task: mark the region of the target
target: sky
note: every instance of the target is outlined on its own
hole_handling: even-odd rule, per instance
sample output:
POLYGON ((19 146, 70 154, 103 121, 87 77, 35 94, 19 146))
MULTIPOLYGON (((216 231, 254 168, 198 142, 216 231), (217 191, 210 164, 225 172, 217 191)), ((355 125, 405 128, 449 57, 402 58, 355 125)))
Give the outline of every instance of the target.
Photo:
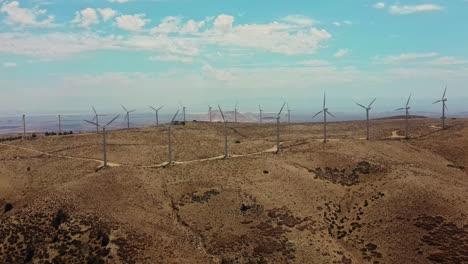
POLYGON ((229 107, 239 101, 239 111, 255 111, 259 104, 272 111, 287 101, 293 110, 315 113, 320 108, 326 91, 328 107, 344 111, 359 111, 354 102, 366 104, 376 97, 375 108, 384 111, 402 107, 411 92, 414 109, 435 111, 441 107, 431 103, 439 99, 446 84, 449 111, 468 111, 468 0, 441 0, 369 1, 365 0, 289 1, 238 0, 234 1, 200 0, 26 0, 17 1, 0 0, 0 114, 41 113, 88 113, 92 104, 105 111, 121 111, 120 104, 142 111, 152 111, 147 106, 167 105, 165 109, 172 110, 183 104, 195 111, 205 111, 208 104, 229 107))

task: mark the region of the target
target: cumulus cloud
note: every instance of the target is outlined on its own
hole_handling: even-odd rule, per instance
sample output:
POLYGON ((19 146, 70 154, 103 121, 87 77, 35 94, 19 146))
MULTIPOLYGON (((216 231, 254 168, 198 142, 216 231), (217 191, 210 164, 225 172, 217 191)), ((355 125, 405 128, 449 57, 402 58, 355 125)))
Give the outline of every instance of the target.
POLYGON ((142 30, 142 28, 151 20, 143 18, 146 16, 143 14, 137 14, 133 15, 122 15, 116 18, 117 26, 118 27, 125 30, 129 31, 138 32, 142 30))
POLYGON ((376 3, 375 3, 373 7, 377 9, 382 9, 386 7, 384 6, 386 6, 384 2, 378 2, 376 3))
POLYGON ((93 8, 87 8, 75 13, 75 17, 72 23, 77 24, 77 26, 85 28, 89 28, 92 24, 93 25, 99 24, 99 18, 97 13, 95 9, 93 8))
POLYGON ((6 13, 6 23, 10 25, 16 25, 20 27, 40 27, 44 28, 51 27, 55 27, 54 20, 54 16, 48 16, 45 19, 39 20, 39 17, 45 16, 48 10, 42 9, 35 9, 21 8, 18 1, 13 1, 11 2, 4 2, 0 9, 0 13, 6 13))
POLYGON ((110 8, 105 8, 103 9, 98 9, 98 11, 102 17, 103 21, 105 22, 109 20, 114 17, 117 13, 116 11, 110 8))
POLYGON ((182 30, 181 33, 184 34, 195 34, 199 33, 199 30, 205 26, 205 21, 201 21, 197 22, 193 20, 189 20, 185 25, 182 30))
POLYGON ((222 33, 228 33, 232 28, 234 20, 234 17, 229 15, 221 14, 215 19, 213 25, 214 25, 214 29, 222 33))
POLYGON ((161 33, 159 34, 164 34, 175 33, 180 31, 181 18, 172 16, 168 16, 163 19, 160 24, 152 29, 151 28, 151 33, 156 34, 161 33))
POLYGON ((333 55, 337 58, 339 58, 343 57, 348 54, 350 50, 348 49, 341 49, 333 55))
POLYGON ((391 6, 389 10, 390 14, 397 15, 406 15, 415 13, 424 12, 439 11, 443 9, 442 7, 437 5, 431 4, 424 4, 420 5, 409 5, 399 6, 395 5, 391 6))
POLYGON ((435 66, 448 66, 453 65, 468 64, 468 60, 464 60, 456 59, 455 57, 445 56, 446 57, 441 57, 434 60, 428 62, 427 64, 435 66))

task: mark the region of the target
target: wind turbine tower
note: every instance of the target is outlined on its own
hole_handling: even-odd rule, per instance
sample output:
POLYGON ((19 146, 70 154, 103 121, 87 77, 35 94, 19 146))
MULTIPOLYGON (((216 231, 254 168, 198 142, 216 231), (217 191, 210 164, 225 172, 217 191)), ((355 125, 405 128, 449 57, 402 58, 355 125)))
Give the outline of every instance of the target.
POLYGON ((287 104, 287 109, 288 113, 287 118, 288 116, 288 124, 292 123, 291 122, 291 110, 289 106, 289 104, 287 104))
POLYGON ((92 124, 102 128, 103 132, 102 134, 103 136, 103 158, 104 164, 103 168, 104 168, 108 167, 107 160, 107 136, 106 127, 116 120, 120 115, 118 115, 115 117, 109 122, 106 125, 102 126, 97 123, 91 121, 85 120, 84 121, 92 124))
POLYGON ((410 94, 409 98, 408 99, 405 107, 394 110, 396 111, 405 110, 405 139, 409 139, 409 108, 410 110, 409 103, 412 95, 410 94))
POLYGON ((239 122, 238 121, 237 117, 238 109, 238 102, 236 102, 234 114, 235 123, 239 122))
POLYGON ((212 107, 209 105, 208 104, 209 110, 209 122, 212 122, 212 107))
POLYGON ((224 125, 224 137, 225 147, 224 154, 224 158, 228 158, 228 148, 227 131, 227 120, 226 120, 222 110, 219 104, 218 107, 222 117, 224 125))
POLYGON ((179 109, 178 109, 172 119, 170 123, 169 122, 168 131, 168 165, 173 163, 172 159, 172 125, 179 112, 179 109))
POLYGON ((260 124, 262 124, 263 118, 263 111, 261 105, 259 105, 259 120, 260 124))
POLYGON ((324 93, 323 109, 319 112, 315 114, 312 118, 313 118, 322 113, 323 113, 324 117, 323 126, 324 124, 323 133, 323 142, 326 143, 327 141, 327 114, 328 114, 333 117, 335 117, 334 115, 329 112, 327 107, 326 106, 326 94, 324 93))
POLYGON ((23 127, 23 136, 25 139, 26 135, 26 115, 24 114, 22 115, 23 127))
POLYGON ((59 135, 62 131, 61 126, 61 115, 58 115, 58 121, 59 135))
POLYGON ((441 100, 439 100, 433 103, 434 104, 441 102, 442 102, 442 115, 441 119, 442 125, 442 129, 446 129, 445 124, 445 119, 446 119, 445 115, 445 111, 448 110, 446 104, 447 98, 445 98, 446 90, 447 90, 447 86, 446 86, 441 100))
POLYGON ((372 104, 375 102, 376 98, 366 107, 361 104, 357 103, 356 103, 357 105, 365 109, 366 111, 366 128, 367 126, 366 135, 366 140, 369 140, 370 136, 369 135, 369 112, 371 109, 372 104))

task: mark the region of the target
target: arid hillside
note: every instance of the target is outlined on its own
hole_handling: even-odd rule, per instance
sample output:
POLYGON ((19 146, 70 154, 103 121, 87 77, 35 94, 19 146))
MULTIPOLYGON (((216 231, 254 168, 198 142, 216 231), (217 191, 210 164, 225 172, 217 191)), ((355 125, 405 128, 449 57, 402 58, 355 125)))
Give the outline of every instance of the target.
POLYGON ((158 127, 112 131, 108 135, 108 155, 110 167, 102 169, 102 136, 94 133, 63 136, 39 136, 35 139, 0 142, 0 263, 346 263, 468 263, 468 119, 447 120, 448 129, 441 131, 439 119, 411 119, 410 140, 404 140, 404 119, 371 120, 371 140, 365 141, 365 121, 332 123, 328 125, 329 142, 322 143, 322 124, 281 124, 281 151, 276 155, 276 124, 228 124, 229 157, 224 159, 223 123, 190 122, 185 126, 173 126, 173 157, 175 164, 167 166, 167 127, 158 127))

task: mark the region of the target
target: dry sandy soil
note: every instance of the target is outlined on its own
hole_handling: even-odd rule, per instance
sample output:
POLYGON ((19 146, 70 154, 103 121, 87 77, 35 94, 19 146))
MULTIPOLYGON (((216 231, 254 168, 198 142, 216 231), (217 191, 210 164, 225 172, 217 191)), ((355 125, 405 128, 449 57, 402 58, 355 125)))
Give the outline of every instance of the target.
POLYGON ((300 124, 282 125, 282 151, 275 156, 275 125, 229 124, 229 148, 233 157, 223 160, 223 128, 221 123, 190 123, 185 126, 174 126, 174 165, 162 167, 167 158, 167 129, 163 127, 113 131, 108 134, 110 168, 96 170, 102 163, 101 136, 97 134, 45 137, 0 143, 0 263, 374 263, 468 263, 468 180, 468 119, 447 120, 449 129, 441 130, 437 119, 412 119, 411 124, 411 140, 402 140, 404 120, 372 120, 372 140, 364 141, 364 122, 330 123, 329 128, 330 142, 321 143, 322 124, 300 124))

